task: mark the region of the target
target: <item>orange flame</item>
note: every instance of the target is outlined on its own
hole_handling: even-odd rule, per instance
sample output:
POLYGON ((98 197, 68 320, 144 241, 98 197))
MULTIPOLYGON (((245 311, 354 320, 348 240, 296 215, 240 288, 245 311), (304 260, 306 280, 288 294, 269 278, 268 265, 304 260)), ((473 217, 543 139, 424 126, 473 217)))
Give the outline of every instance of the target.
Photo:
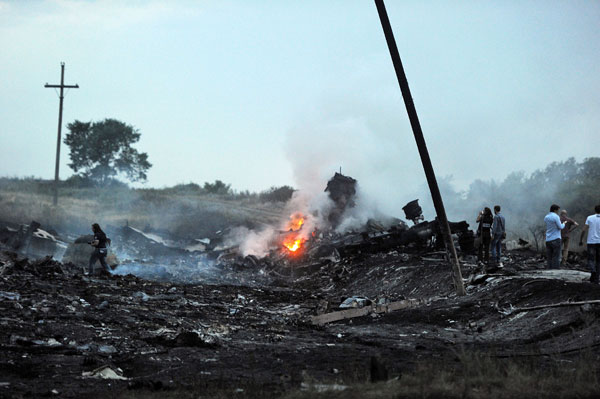
POLYGON ((300 212, 296 212, 290 216, 290 221, 288 221, 286 228, 286 230, 296 231, 300 230, 305 220, 304 216, 300 212))
POLYGON ((300 212, 296 212, 290 216, 289 220, 286 225, 286 231, 288 232, 283 240, 283 245, 291 254, 295 254, 299 253, 303 245, 307 238, 302 237, 300 233, 297 233, 303 226, 305 222, 305 216, 300 212))
POLYGON ((301 248, 302 244, 304 240, 300 238, 299 239, 295 239, 291 238, 293 239, 286 239, 283 244, 289 251, 294 252, 301 248))

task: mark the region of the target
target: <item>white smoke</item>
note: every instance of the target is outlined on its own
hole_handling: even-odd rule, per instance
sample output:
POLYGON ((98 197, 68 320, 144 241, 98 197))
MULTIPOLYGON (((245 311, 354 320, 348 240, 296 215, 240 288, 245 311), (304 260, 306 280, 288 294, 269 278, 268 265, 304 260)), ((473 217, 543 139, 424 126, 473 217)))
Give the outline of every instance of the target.
MULTIPOLYGON (((311 233, 316 229, 324 230, 328 228, 328 222, 327 217, 334 204, 328 195, 322 188, 321 191, 314 193, 302 190, 296 191, 290 200, 286 205, 286 212, 291 215, 296 212, 302 213, 305 217, 305 222, 298 234, 304 239, 308 239, 311 233)), ((287 224, 287 220, 283 222, 282 229, 286 229, 287 224)))
MULTIPOLYGON (((316 229, 330 229, 327 217, 334 204, 324 190, 329 180, 338 172, 357 179, 356 206, 346 210, 336 231, 341 232, 361 229, 370 218, 386 224, 392 219, 403 217, 402 207, 409 201, 419 198, 415 193, 419 193, 425 180, 410 127, 398 117, 398 110, 379 102, 388 102, 389 98, 382 100, 380 94, 367 104, 362 100, 332 101, 315 112, 305 112, 301 120, 287 132, 285 145, 286 155, 292 166, 294 178, 294 187, 298 190, 286 206, 288 216, 298 211, 308 216, 301 233, 304 239, 316 229), (381 119, 374 120, 366 115, 377 115, 381 119)), ((281 225, 255 232, 246 231, 244 236, 239 238, 240 251, 245 255, 265 256, 279 236, 279 230, 284 230, 288 219, 283 219, 281 225)), ((420 198, 427 210, 428 198, 420 198)))
POLYGON ((375 220, 385 226, 388 226, 395 221, 393 217, 382 212, 379 208, 378 202, 374 200, 374 198, 363 190, 359 182, 357 185, 356 201, 356 206, 351 208, 346 209, 341 222, 336 229, 337 233, 342 233, 354 230, 354 231, 361 230, 366 225, 369 220, 375 220))
POLYGON ((252 255, 262 258, 268 255, 271 249, 273 242, 277 237, 278 233, 275 227, 268 226, 258 231, 251 230, 246 227, 238 227, 232 230, 225 239, 224 244, 226 247, 237 246, 239 247, 239 251, 243 256, 252 255))
POLYGON ((356 206, 346 211, 336 231, 340 232, 359 229, 370 219, 386 222, 393 217, 399 218, 405 216, 401 208, 408 202, 415 199, 414 194, 420 191, 424 178, 416 147, 410 130, 401 131, 403 126, 398 119, 396 111, 392 117, 391 111, 384 106, 379 112, 383 120, 372 121, 365 112, 361 115, 359 111, 374 107, 355 102, 348 102, 344 104, 328 104, 315 114, 307 116, 288 132, 286 146, 287 156, 292 165, 296 187, 307 196, 322 194, 328 180, 341 169, 341 173, 357 180, 356 206), (303 145, 299 145, 298 138, 302 138, 303 145))

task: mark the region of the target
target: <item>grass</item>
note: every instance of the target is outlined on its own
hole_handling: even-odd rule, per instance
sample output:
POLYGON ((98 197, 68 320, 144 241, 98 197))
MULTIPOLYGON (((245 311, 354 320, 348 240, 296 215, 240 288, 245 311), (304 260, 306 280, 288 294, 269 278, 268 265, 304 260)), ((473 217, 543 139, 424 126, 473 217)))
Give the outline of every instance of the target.
POLYGON ((192 386, 187 388, 153 392, 145 390, 124 393, 118 397, 125 399, 150 398, 260 398, 280 397, 286 399, 364 399, 375 398, 392 399, 415 398, 467 398, 471 399, 534 398, 596 398, 600 396, 599 364, 596 355, 590 352, 582 353, 578 359, 566 360, 550 359, 537 357, 501 359, 488 354, 473 352, 463 352, 458 354, 455 362, 449 364, 433 361, 425 361, 417 364, 414 369, 386 382, 372 383, 357 381, 318 381, 306 379, 304 388, 282 393, 255 385, 239 386, 233 382, 216 387, 192 386), (337 384, 347 386, 344 390, 325 390, 337 384))
POLYGON ((52 185, 45 181, 33 179, 14 179, 0 178, 0 221, 18 223, 28 223, 33 220, 40 222, 46 228, 50 227, 59 231, 81 233, 88 232, 91 224, 96 222, 103 226, 121 226, 127 223, 137 228, 169 231, 176 236, 188 238, 200 238, 212 235, 215 231, 240 224, 251 227, 279 220, 283 206, 279 204, 264 204, 257 201, 255 197, 220 196, 201 192, 181 191, 170 189, 136 189, 120 186, 108 188, 81 188, 65 186, 60 188, 58 206, 53 206, 52 185))
POLYGON ((572 361, 551 361, 540 365, 540 358, 516 359, 499 359, 486 354, 476 353, 463 353, 458 356, 458 362, 454 365, 442 365, 430 363, 419 363, 414 371, 404 374, 399 378, 387 382, 372 384, 354 384, 344 391, 334 391, 320 392, 313 390, 291 392, 283 397, 287 399, 321 398, 325 399, 380 398, 398 399, 403 398, 470 398, 474 399, 497 398, 592 398, 600 396, 599 365, 596 357, 590 353, 583 354, 579 359, 572 361))

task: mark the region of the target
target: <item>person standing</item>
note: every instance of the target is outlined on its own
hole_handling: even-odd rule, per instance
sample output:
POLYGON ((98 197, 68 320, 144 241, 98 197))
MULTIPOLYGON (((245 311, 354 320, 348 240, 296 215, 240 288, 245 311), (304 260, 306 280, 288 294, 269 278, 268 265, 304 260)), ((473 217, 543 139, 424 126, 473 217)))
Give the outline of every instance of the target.
POLYGON ((501 245, 502 241, 506 236, 505 220, 504 216, 500 214, 501 208, 499 205, 494 205, 494 214, 491 233, 492 237, 491 242, 491 254, 492 262, 496 264, 500 267, 502 267, 501 258, 501 245))
POLYGON ((559 213, 560 206, 556 204, 552 204, 550 208, 550 212, 543 218, 546 225, 546 241, 547 269, 555 269, 559 268, 561 244, 561 230, 565 229, 565 224, 561 223, 558 213, 559 213))
POLYGON ((106 262, 107 250, 106 244, 110 241, 97 223, 92 224, 92 230, 94 234, 94 238, 89 244, 94 247, 94 250, 90 257, 89 262, 88 273, 92 276, 94 269, 94 265, 98 259, 106 272, 110 273, 111 269, 106 262))
POLYGON ((587 232, 587 243, 588 265, 591 272, 590 281, 595 284, 599 284, 600 258, 600 205, 595 205, 595 214, 591 215, 587 218, 580 237, 579 245, 583 246, 583 237, 587 232))
POLYGON ((570 234, 575 228, 579 226, 577 222, 567 216, 567 210, 564 209, 560 211, 560 222, 565 224, 565 228, 561 230, 562 254, 561 265, 565 266, 567 262, 569 250, 570 234))
POLYGON ((489 261, 489 255, 491 239, 491 230, 494 218, 491 210, 489 207, 485 207, 479 214, 477 218, 477 222, 479 223, 478 230, 478 234, 481 241, 478 250, 478 260, 479 262, 483 261, 487 264, 489 261))

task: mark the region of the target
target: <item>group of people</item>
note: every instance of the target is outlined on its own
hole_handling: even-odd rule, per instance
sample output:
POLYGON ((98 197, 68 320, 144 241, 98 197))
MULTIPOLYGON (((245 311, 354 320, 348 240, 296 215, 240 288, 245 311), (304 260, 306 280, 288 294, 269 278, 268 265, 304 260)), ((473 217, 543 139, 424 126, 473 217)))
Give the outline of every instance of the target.
POLYGON ((547 269, 556 269, 561 265, 565 265, 568 257, 570 238, 570 232, 580 225, 577 222, 567 216, 567 210, 560 210, 560 205, 552 204, 549 213, 543 218, 546 225, 546 236, 545 241, 546 243, 547 269))
POLYGON ((490 208, 486 207, 478 214, 477 221, 479 223, 477 233, 480 240, 478 258, 480 262, 490 263, 502 268, 501 257, 501 248, 502 240, 506 238, 506 224, 504 216, 501 213, 501 209, 500 205, 494 205, 494 215, 490 208), (490 251, 491 253, 491 261, 490 258, 490 251))
MULTIPOLYGON (((567 216, 567 210, 560 211, 560 206, 554 203, 550 208, 550 212, 545 216, 544 221, 546 225, 546 243, 547 269, 555 269, 561 264, 565 265, 569 252, 570 234, 572 230, 579 226, 577 222, 567 216)), ((580 236, 579 246, 583 246, 583 240, 586 235, 587 251, 588 258, 587 263, 591 273, 590 280, 594 284, 599 284, 600 260, 600 205, 596 205, 594 209, 595 213, 587 217, 580 236)))
MULTIPOLYGON (((566 210, 561 210, 559 205, 553 204, 544 219, 546 226, 546 232, 545 237, 547 261, 547 269, 557 269, 561 265, 566 265, 569 252, 570 238, 571 232, 580 225, 569 217, 566 210)), ((480 211, 477 218, 478 226, 477 233, 478 241, 478 262, 502 268, 501 255, 501 248, 502 240, 506 238, 506 222, 504 217, 501 213, 501 206, 495 205, 493 215, 491 209, 487 207, 480 211)), ((600 276, 600 205, 596 205, 595 213, 587 217, 580 236, 579 246, 583 246, 583 241, 587 234, 587 263, 591 273, 590 281, 598 285, 600 276)))

